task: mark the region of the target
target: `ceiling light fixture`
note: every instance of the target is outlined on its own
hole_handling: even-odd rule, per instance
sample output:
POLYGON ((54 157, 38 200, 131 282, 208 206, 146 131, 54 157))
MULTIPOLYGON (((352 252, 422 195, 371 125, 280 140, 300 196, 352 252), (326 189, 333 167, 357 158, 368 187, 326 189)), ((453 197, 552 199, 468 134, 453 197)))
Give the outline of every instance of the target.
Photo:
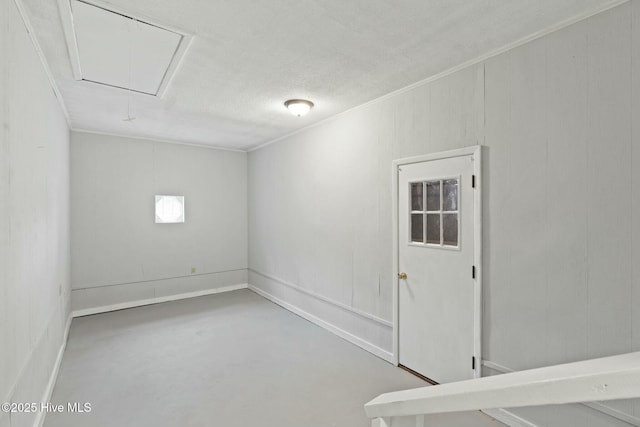
POLYGON ((311 101, 306 100, 302 99, 291 99, 284 103, 285 107, 294 115, 300 117, 306 115, 314 105, 311 101))

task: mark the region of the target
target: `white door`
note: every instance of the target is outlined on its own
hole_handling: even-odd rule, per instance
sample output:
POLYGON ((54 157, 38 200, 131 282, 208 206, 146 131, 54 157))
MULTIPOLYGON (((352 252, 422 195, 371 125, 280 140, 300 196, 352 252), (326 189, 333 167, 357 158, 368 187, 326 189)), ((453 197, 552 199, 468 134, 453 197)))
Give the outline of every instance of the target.
POLYGON ((474 265, 474 252, 476 245, 474 238, 474 193, 475 189, 474 164, 474 154, 470 154, 400 165, 398 172, 398 353, 400 364, 438 383, 445 383, 473 378, 476 371, 476 332, 477 313, 475 289, 477 269, 474 265))

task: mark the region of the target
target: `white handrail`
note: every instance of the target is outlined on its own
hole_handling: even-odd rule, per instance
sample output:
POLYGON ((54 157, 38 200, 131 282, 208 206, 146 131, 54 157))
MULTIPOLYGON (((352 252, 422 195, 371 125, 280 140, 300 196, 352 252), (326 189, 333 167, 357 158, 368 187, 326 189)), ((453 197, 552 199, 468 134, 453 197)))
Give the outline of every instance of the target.
POLYGON ((640 352, 559 365, 434 386, 425 387, 382 394, 365 405, 365 410, 369 418, 381 418, 488 409, 600 401, 635 398, 640 397, 640 352))

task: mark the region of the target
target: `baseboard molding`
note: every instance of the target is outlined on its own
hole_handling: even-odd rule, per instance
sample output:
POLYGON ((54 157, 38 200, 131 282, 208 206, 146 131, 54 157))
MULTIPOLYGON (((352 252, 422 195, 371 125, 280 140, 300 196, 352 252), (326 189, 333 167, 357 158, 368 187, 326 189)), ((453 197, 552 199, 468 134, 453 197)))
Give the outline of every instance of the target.
MULTIPOLYGON (((640 426, 640 418, 631 415, 618 410, 604 403, 598 402, 584 402, 575 404, 582 405, 634 426, 640 426)), ((515 372, 514 370, 498 363, 487 360, 483 360, 482 363, 483 366, 492 370, 503 374, 515 372)), ((500 408, 489 411, 496 411, 495 413, 499 415, 502 413, 507 414, 519 422, 520 423, 512 424, 517 427, 523 426, 530 427, 537 427, 537 426, 521 418, 510 412, 500 408)), ((488 411, 482 411, 505 423, 511 426, 511 425, 500 419, 493 413, 490 414, 488 411)))
POLYGON ((323 328, 380 358, 390 363, 393 363, 393 355, 389 352, 379 347, 329 323, 305 311, 270 294, 260 289, 253 285, 249 284, 248 288, 252 291, 263 297, 301 317, 323 328))
POLYGON ((504 409, 497 408, 495 409, 488 409, 480 411, 487 415, 505 424, 510 427, 540 427, 504 409))
POLYGON ((506 367, 498 363, 487 360, 482 360, 482 366, 501 373, 510 373, 514 372, 514 370, 506 367))
MULTIPOLYGON (((42 398, 40 402, 45 403, 50 402, 57 379, 63 356, 66 348, 72 317, 71 312, 66 320, 65 330, 62 342, 48 382, 42 398)), ((38 411, 34 423, 34 427, 42 427, 46 416, 46 411, 38 411)))
POLYGON ((596 402, 586 402, 581 404, 590 408, 627 423, 634 426, 640 426, 640 418, 634 416, 620 411, 604 403, 596 402))
POLYGON ((256 274, 302 293, 351 313, 368 320, 378 323, 387 327, 392 328, 393 326, 392 322, 380 318, 370 314, 323 296, 274 276, 249 268, 249 271, 256 274))
POLYGON ((153 298, 132 301, 109 305, 78 310, 73 311, 72 316, 74 317, 79 317, 102 313, 143 306, 172 301, 190 298, 227 292, 248 288, 248 284, 244 283, 242 284, 232 285, 216 288, 177 294, 153 298))

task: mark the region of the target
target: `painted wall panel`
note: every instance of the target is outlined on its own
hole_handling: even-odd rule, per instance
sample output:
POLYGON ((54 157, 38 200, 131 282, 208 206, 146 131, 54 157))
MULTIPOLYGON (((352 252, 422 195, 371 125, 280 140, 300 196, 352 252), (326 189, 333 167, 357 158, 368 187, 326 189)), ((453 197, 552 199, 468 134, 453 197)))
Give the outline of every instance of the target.
MULTIPOLYGON (((503 307, 505 319, 508 323, 509 339, 519 342, 503 362, 507 367, 516 362, 520 364, 519 368, 544 365, 544 357, 536 348, 544 339, 545 328, 539 326, 545 322, 544 304, 546 297, 540 286, 546 280, 546 267, 543 261, 546 241, 545 206, 545 164, 547 156, 544 131, 545 106, 544 91, 546 80, 544 54, 545 48, 544 39, 540 39, 505 54, 509 63, 508 74, 500 76, 501 84, 508 93, 509 101, 506 105, 493 105, 499 110, 490 112, 495 116, 507 117, 508 140, 506 145, 508 164, 505 175, 495 178, 507 183, 504 205, 499 208, 505 211, 504 221, 499 226, 508 234, 506 243, 510 252, 507 269, 510 273, 505 284, 508 299, 503 307), (522 228, 522 222, 530 225, 522 228)), ((505 265, 500 259, 489 258, 494 273, 505 265)), ((490 64, 488 60, 486 80, 491 81, 490 64)), ((493 127, 493 122, 487 119, 487 128, 493 127)), ((491 140, 486 141, 492 152, 491 140)), ((497 283, 493 279, 487 286, 497 283)), ((495 210, 490 205, 491 215, 495 210)))
MULTIPOLYGON (((589 174, 588 185, 595 209, 589 209, 588 222, 589 237, 588 242, 588 288, 590 300, 588 318, 588 349, 590 358, 606 354, 621 353, 631 350, 632 313, 631 214, 632 165, 631 150, 631 39, 631 5, 627 4, 607 14, 602 14, 592 18, 589 34, 589 111, 588 164, 589 174), (613 140, 617 150, 610 150, 613 140)), ((632 411, 630 402, 614 402, 607 404, 625 412, 632 411)))
MULTIPOLYGON (((16 4, 12 0, 0 4, 0 97, 1 128, 0 135, 0 272, 0 401, 5 402, 41 402, 64 338, 69 310, 70 283, 69 226, 69 133, 65 117, 53 92, 48 78, 16 4)), ((33 425, 36 414, 12 414, 11 427, 33 425)), ((0 413, 0 426, 9 424, 9 414, 0 413)))
MULTIPOLYGON (((72 202, 72 279, 74 310, 120 302, 125 294, 134 300, 193 291, 191 276, 239 270, 247 269, 247 242, 246 153, 219 150, 94 134, 73 132, 71 146, 72 202), (185 224, 155 224, 155 194, 181 195, 185 197, 185 224), (179 278, 169 285, 165 283, 160 290, 158 281, 179 278), (100 292, 90 292, 94 288, 101 288, 100 292), (102 305, 96 295, 104 297, 102 305), (131 289, 123 290, 129 284, 131 289)), ((209 281, 211 286, 224 285, 215 281, 209 281)))
MULTIPOLYGON (((632 297, 631 301, 633 318, 632 325, 632 346, 634 351, 640 351, 640 304, 640 2, 634 1, 632 5, 632 35, 631 39, 632 57, 631 72, 632 80, 632 145, 631 149, 632 153, 632 221, 631 225, 632 231, 632 297)), ((634 415, 640 419, 640 399, 635 401, 634 408, 634 415)))
POLYGON ((590 301, 588 319, 589 356, 594 357, 631 351, 631 232, 631 123, 630 119, 631 105, 630 31, 631 27, 630 5, 628 4, 591 18, 589 22, 589 53, 587 166, 589 171, 587 185, 589 189, 590 205, 587 211, 588 241, 588 277, 590 301))
POLYGON ((508 114, 503 114, 503 109, 510 111, 512 101, 508 85, 502 83, 510 81, 511 71, 511 61, 509 55, 501 55, 485 63, 485 75, 492 75, 491 79, 485 78, 485 122, 495 124, 485 128, 485 154, 483 160, 483 255, 484 259, 483 268, 483 359, 495 360, 492 342, 496 340, 509 341, 517 339, 518 333, 517 329, 510 328, 508 316, 511 312, 511 289, 510 285, 513 275, 511 267, 510 229, 504 225, 510 223, 511 214, 508 208, 511 189, 508 177, 511 169, 509 151, 512 138, 510 132, 510 118, 508 114), (494 267, 493 259, 502 260, 502 265, 494 267), (508 285, 503 288, 496 287, 493 283, 503 283, 508 285))
MULTIPOLYGON (((9 232, 9 213, 7 209, 0 209, 0 325, 0 342, 7 343, 14 341, 12 335, 14 319, 11 315, 8 302, 10 297, 9 279, 8 270, 10 249, 9 232)), ((3 125, 0 129, 0 206, 8 206, 9 196, 9 179, 10 167, 9 154, 10 150, 9 127, 4 124, 8 122, 9 112, 9 104, 6 100, 9 81, 9 71, 8 66, 3 64, 0 68, 0 110, 3 125)), ((4 362, 0 367, 0 398, 6 398, 10 391, 9 385, 15 380, 9 366, 16 367, 13 353, 8 351, 7 347, 3 346, 0 356, 4 362)), ((9 9, 7 5, 3 5, 0 14, 0 31, 3 35, 0 39, 0 54, 3 58, 8 56, 10 47, 8 43, 9 35, 8 29, 9 9)), ((0 420, 6 419, 8 425, 8 416, 0 412, 0 420)))
MULTIPOLYGON (((477 64, 418 87, 383 98, 250 153, 249 176, 250 269, 290 282, 323 297, 391 321, 393 274, 391 270, 391 160, 477 144, 486 146, 484 169, 484 305, 483 358, 517 370, 631 351, 639 348, 638 231, 640 149, 636 150, 640 82, 633 68, 640 60, 637 26, 632 26, 632 10, 637 21, 639 2, 635 0, 477 64), (298 166, 314 179, 298 188, 282 170, 299 171, 298 166), (290 232, 277 213, 306 211, 295 223, 295 232, 290 232), (303 202, 309 194, 300 188, 317 190, 309 211, 303 202), (309 228, 320 238, 309 240, 296 233, 309 228)), ((620 425, 619 421, 582 405, 515 411, 547 425, 620 425)), ((292 304, 315 310, 315 315, 357 335, 361 324, 350 324, 304 297, 279 288, 278 281, 256 283, 292 304)), ((637 402, 610 402, 609 407, 630 414, 638 410, 637 402)), ((375 343, 390 352, 390 341, 379 341, 375 343)))
MULTIPOLYGON (((484 127, 484 74, 482 65, 474 65, 441 79, 437 80, 430 84, 429 109, 430 113, 427 120, 429 127, 428 152, 437 152, 479 144, 483 141, 484 127)), ((419 140, 423 137, 414 130, 411 132, 413 140, 419 140)))
POLYGON ((98 307, 119 305, 158 298, 222 288, 228 286, 247 283, 247 269, 240 269, 234 271, 206 274, 197 274, 187 277, 160 279, 148 282, 139 282, 100 287, 90 287, 85 289, 73 291, 71 301, 74 310, 79 310, 98 307))
POLYGON ((569 27, 563 32, 550 35, 547 42, 546 128, 546 141, 547 153, 545 197, 544 201, 548 232, 548 245, 555 250, 547 252, 543 261, 547 269, 546 292, 546 320, 547 324, 545 337, 546 357, 549 362, 557 363, 587 359, 587 332, 584 327, 588 308, 586 242, 587 219, 586 214, 589 204, 588 187, 584 185, 587 179, 587 84, 587 54, 588 26, 584 24, 569 27), (575 302, 567 306, 567 301, 575 302))

